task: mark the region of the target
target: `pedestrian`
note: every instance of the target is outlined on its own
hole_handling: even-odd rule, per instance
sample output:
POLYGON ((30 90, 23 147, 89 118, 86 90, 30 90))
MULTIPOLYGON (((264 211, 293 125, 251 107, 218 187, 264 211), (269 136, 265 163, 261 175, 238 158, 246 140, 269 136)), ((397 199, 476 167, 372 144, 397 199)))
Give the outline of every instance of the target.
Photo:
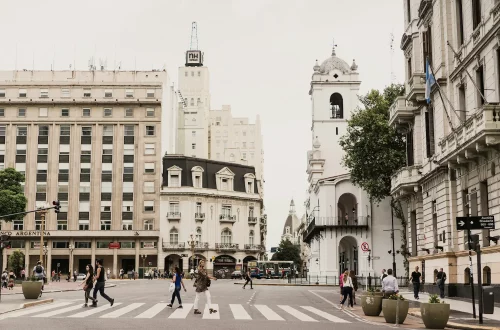
POLYGON ((96 265, 97 267, 96 274, 94 277, 95 285, 93 293, 94 303, 93 301, 92 307, 97 307, 97 292, 110 303, 112 307, 114 303, 114 299, 110 298, 109 296, 105 294, 104 290, 105 286, 105 271, 102 265, 102 260, 96 260, 96 265))
POLYGON ((83 307, 87 307, 88 305, 88 300, 91 299, 93 304, 97 304, 97 300, 89 295, 93 287, 94 278, 93 277, 93 268, 91 264, 86 265, 86 276, 84 280, 79 284, 79 286, 84 285, 83 290, 84 290, 84 294, 85 302, 83 306, 83 307))
POLYGON ((5 270, 2 272, 1 279, 1 289, 7 288, 8 277, 8 273, 7 270, 5 270))
POLYGON ((200 297, 202 293, 205 293, 208 308, 210 314, 217 313, 217 310, 211 308, 211 295, 208 289, 211 283, 211 279, 217 280, 217 278, 209 276, 205 267, 205 261, 201 260, 199 263, 196 278, 194 285, 196 288, 196 294, 194 302, 194 314, 201 314, 198 307, 200 297))
POLYGON ((11 269, 9 273, 8 289, 11 290, 13 290, 15 282, 16 277, 12 269, 11 269))
POLYGON ((51 273, 51 276, 52 282, 56 281, 56 274, 54 269, 51 273))
POLYGON ((350 277, 353 284, 353 289, 352 293, 353 301, 354 305, 356 305, 356 298, 355 294, 358 289, 358 283, 356 275, 354 270, 351 270, 349 273, 349 277, 350 277))
POLYGON ((386 270, 387 269, 383 269, 380 277, 380 282, 382 286, 382 282, 385 277, 387 277, 386 270))
POLYGON ((353 283, 348 271, 349 270, 346 270, 343 275, 343 299, 340 304, 340 309, 344 309, 344 304, 347 299, 347 297, 349 297, 349 301, 348 306, 350 305, 351 310, 353 310, 353 298, 352 294, 353 290, 353 283))
POLYGON ((33 276, 37 278, 37 280, 41 280, 42 282, 42 286, 41 291, 39 297, 41 297, 43 292, 44 286, 45 271, 43 266, 41 265, 41 261, 38 261, 36 266, 34 267, 33 272, 33 276))
POLYGON ((392 269, 388 269, 387 272, 387 276, 383 279, 382 284, 382 292, 384 293, 384 297, 388 298, 389 296, 393 294, 397 294, 399 291, 397 280, 393 275, 392 277, 392 269))
POLYGON ((344 276, 343 276, 346 271, 348 271, 348 270, 346 267, 343 272, 343 273, 340 274, 339 278, 340 294, 340 302, 342 301, 344 296, 343 293, 343 280, 344 276))
POLYGON ((120 274, 119 272, 120 276, 120 279, 123 279, 124 275, 124 270, 122 269, 120 269, 120 274))
POLYGON ((418 300, 419 300, 420 283, 421 279, 421 273, 419 272, 419 268, 417 265, 414 272, 412 272, 411 277, 410 279, 413 285, 414 293, 414 298, 418 300))
POLYGON ((175 267, 175 271, 173 279, 172 278, 172 282, 175 285, 174 290, 172 294, 171 303, 167 305, 168 307, 172 308, 173 304, 175 300, 175 297, 177 297, 179 303, 179 307, 177 307, 181 309, 183 308, 181 299, 180 295, 181 285, 185 292, 187 291, 184 284, 182 275, 181 274, 179 267, 175 267))
POLYGON ((250 284, 251 289, 253 289, 253 285, 252 280, 250 273, 250 272, 248 269, 245 274, 245 279, 246 281, 244 285, 243 284, 243 288, 244 290, 246 286, 249 282, 250 284))
POLYGON ((25 270, 24 267, 21 272, 21 277, 22 281, 25 281, 26 277, 25 270))
POLYGON ((194 277, 195 272, 194 274, 194 270, 192 267, 190 271, 190 277, 192 281, 194 277))
POLYGON ((445 282, 447 278, 447 276, 445 272, 444 273, 443 268, 440 268, 439 272, 437 273, 436 280, 436 284, 437 284, 440 291, 440 297, 441 299, 445 298, 444 289, 445 282))
POLYGON ((76 282, 77 281, 78 273, 76 269, 75 269, 73 273, 74 282, 76 282))

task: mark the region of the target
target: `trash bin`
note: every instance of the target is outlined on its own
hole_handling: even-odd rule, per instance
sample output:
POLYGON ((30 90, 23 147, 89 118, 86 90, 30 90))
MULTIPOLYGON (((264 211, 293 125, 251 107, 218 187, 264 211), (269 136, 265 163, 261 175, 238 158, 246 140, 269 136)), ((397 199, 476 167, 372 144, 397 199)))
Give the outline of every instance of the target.
POLYGON ((490 286, 484 286, 483 289, 483 314, 493 314, 494 312, 494 287, 490 286))

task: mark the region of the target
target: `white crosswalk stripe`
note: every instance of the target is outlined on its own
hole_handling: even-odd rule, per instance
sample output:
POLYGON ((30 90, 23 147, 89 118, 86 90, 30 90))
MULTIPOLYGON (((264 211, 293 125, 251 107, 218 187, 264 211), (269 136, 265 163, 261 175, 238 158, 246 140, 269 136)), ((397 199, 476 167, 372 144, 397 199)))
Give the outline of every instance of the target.
POLYGON ((63 301, 25 309, 0 315, 0 319, 28 317, 39 318, 83 318, 91 316, 99 318, 126 319, 145 319, 164 318, 183 320, 181 319, 232 320, 260 320, 290 322, 352 323, 340 317, 345 315, 336 311, 326 311, 313 306, 267 305, 223 304, 212 304, 212 308, 218 311, 211 314, 207 305, 200 306, 203 310, 202 315, 194 315, 193 310, 193 303, 184 303, 182 309, 176 308, 168 308, 167 303, 135 302, 115 303, 113 307, 107 304, 94 308, 90 307, 84 308, 80 302, 72 301, 63 301))

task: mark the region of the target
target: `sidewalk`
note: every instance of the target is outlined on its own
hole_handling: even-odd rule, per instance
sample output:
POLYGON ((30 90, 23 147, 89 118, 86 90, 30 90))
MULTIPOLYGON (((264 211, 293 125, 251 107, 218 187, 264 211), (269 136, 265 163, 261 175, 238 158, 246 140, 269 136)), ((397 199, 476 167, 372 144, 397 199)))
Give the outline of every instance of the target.
POLYGON ((0 315, 6 313, 30 307, 37 306, 43 304, 48 304, 53 302, 53 298, 46 299, 28 300, 23 297, 14 297, 17 299, 9 299, 5 301, 0 302, 0 315))
MULTIPOLYGON (((82 286, 78 286, 82 281, 72 282, 62 281, 60 282, 50 282, 47 284, 45 284, 43 292, 46 293, 62 292, 73 291, 77 291, 82 290, 82 286)), ((18 294, 22 294, 22 289, 20 284, 17 284, 12 290, 2 289, 1 294, 3 296, 13 295, 18 294)), ((116 284, 110 283, 106 283, 105 288, 116 287, 116 284)))
MULTIPOLYGON (((339 285, 332 284, 320 283, 318 285, 312 282, 310 283, 304 280, 301 284, 298 280, 296 284, 294 279, 290 284, 287 279, 256 279, 254 278, 252 282, 254 286, 295 286, 318 287, 334 287, 339 285)), ((234 280, 238 281, 233 284, 239 285, 243 285, 246 281, 244 280, 234 280)))

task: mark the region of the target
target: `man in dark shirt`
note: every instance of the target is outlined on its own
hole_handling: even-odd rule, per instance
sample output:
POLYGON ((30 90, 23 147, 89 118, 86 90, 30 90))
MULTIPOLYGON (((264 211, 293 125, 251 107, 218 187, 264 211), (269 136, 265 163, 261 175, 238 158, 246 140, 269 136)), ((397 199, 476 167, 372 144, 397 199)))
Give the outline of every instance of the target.
POLYGON ((445 297, 444 292, 444 288, 445 282, 447 278, 446 274, 443 270, 443 268, 440 268, 440 271, 437 273, 436 278, 436 284, 437 284, 440 291, 440 297, 443 299, 445 297))
POLYGON ((410 280, 412 281, 414 290, 414 298, 418 300, 419 298, 420 283, 421 273, 419 272, 419 268, 417 265, 414 272, 412 272, 410 280))
POLYGON ((94 275, 94 280, 96 281, 93 294, 94 301, 92 305, 92 307, 97 307, 97 292, 110 303, 112 307, 114 303, 114 299, 111 298, 104 293, 105 281, 105 271, 103 267, 102 266, 102 260, 96 260, 96 267, 97 269, 95 277, 94 275))

